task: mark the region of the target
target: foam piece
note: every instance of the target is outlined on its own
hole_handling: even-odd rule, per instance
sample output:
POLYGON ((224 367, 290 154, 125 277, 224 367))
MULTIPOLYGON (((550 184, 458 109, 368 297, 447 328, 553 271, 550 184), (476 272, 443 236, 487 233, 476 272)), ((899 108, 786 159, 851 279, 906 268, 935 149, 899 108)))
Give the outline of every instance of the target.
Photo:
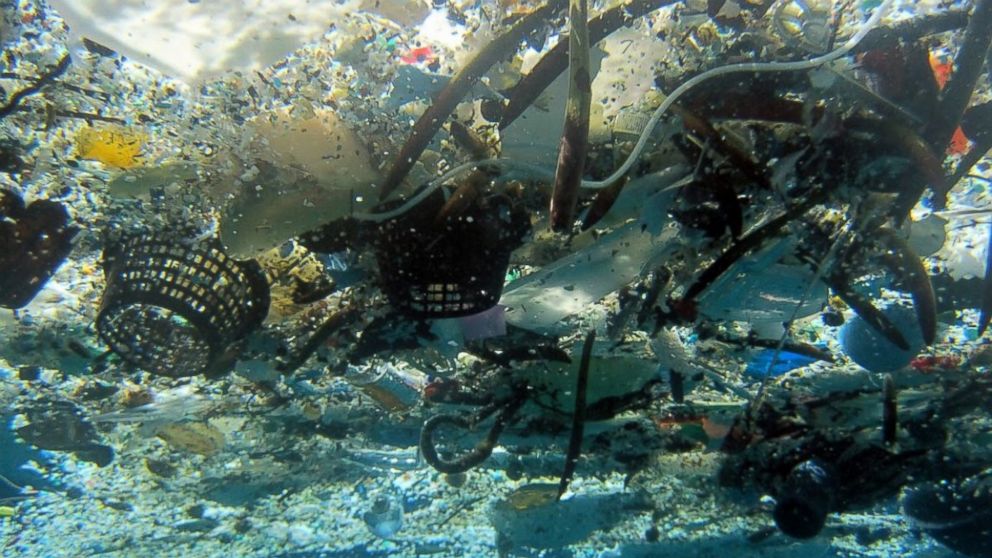
POLYGON ((857 315, 848 320, 839 332, 839 342, 849 358, 862 367, 872 372, 887 372, 905 368, 925 346, 914 309, 902 305, 892 304, 882 309, 883 314, 889 318, 907 341, 910 347, 907 352, 892 343, 857 315))
POLYGON ((303 44, 321 36, 338 16, 355 7, 350 3, 340 4, 311 0, 245 0, 226 2, 175 0, 50 0, 50 4, 67 22, 74 37, 90 39, 112 49, 134 61, 191 84, 215 77, 229 70, 252 70, 266 67, 279 60, 303 44))

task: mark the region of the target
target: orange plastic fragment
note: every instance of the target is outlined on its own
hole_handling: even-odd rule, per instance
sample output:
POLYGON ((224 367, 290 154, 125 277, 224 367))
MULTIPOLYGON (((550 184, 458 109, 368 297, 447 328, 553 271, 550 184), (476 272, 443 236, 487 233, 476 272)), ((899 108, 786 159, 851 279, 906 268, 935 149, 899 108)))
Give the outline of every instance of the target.
POLYGON ((949 155, 963 155, 969 151, 971 142, 965 135, 960 125, 955 131, 948 146, 947 153, 949 155))

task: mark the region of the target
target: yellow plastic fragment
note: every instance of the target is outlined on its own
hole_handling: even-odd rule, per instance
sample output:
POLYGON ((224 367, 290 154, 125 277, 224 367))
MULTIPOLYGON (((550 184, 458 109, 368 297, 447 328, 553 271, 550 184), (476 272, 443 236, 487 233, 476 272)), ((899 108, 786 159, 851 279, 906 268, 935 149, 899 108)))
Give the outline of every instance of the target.
POLYGON ((9 506, 0 506, 0 518, 8 518, 16 516, 16 508, 9 506))
POLYGON ((142 163, 140 156, 147 138, 145 134, 135 130, 117 126, 107 126, 103 127, 84 127, 75 135, 76 153, 79 158, 98 161, 106 165, 122 169, 132 168, 142 163))

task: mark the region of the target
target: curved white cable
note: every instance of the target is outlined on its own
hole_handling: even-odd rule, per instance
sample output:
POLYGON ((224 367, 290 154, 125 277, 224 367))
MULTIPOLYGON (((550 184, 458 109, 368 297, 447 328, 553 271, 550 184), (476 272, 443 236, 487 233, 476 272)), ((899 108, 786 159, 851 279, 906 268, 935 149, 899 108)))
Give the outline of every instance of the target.
POLYGON ((826 54, 806 60, 790 62, 757 62, 733 64, 712 69, 695 76, 683 83, 668 95, 652 115, 626 161, 611 175, 602 181, 583 181, 582 186, 586 188, 598 189, 606 187, 615 182, 628 172, 646 145, 654 128, 667 110, 686 92, 706 80, 731 73, 740 72, 749 72, 800 71, 814 68, 840 58, 853 49, 880 20, 893 4, 895 0, 884 0, 862 27, 840 47, 826 54))
MULTIPOLYGON (((712 69, 695 76, 683 83, 668 95, 652 115, 627 159, 615 172, 605 179, 598 181, 582 180, 582 187, 590 189, 602 189, 622 178, 631 168, 647 144, 654 128, 668 109, 683 95, 698 84, 715 77, 737 72, 748 72, 803 71, 828 63, 847 54, 874 28, 891 7, 895 0, 884 0, 860 29, 840 47, 826 54, 806 60, 790 62, 757 62, 733 64, 712 69)), ((414 196, 397 208, 379 213, 357 213, 352 216, 359 220, 379 222, 397 217, 423 201, 445 182, 456 176, 473 168, 493 165, 510 168, 519 168, 553 177, 553 171, 537 165, 501 158, 467 162, 453 168, 440 177, 432 181, 414 196)))

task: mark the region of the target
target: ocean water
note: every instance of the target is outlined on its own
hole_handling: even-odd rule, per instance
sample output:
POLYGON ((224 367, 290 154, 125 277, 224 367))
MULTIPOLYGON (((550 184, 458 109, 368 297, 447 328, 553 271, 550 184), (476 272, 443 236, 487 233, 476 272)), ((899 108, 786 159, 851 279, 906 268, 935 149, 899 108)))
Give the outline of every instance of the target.
POLYGON ((873 1, 283 0, 233 2, 110 0, 0 1, 0 556, 364 557, 373 556, 625 557, 725 556, 992 557, 992 357, 987 328, 992 312, 990 191, 992 135, 992 2, 873 1))

